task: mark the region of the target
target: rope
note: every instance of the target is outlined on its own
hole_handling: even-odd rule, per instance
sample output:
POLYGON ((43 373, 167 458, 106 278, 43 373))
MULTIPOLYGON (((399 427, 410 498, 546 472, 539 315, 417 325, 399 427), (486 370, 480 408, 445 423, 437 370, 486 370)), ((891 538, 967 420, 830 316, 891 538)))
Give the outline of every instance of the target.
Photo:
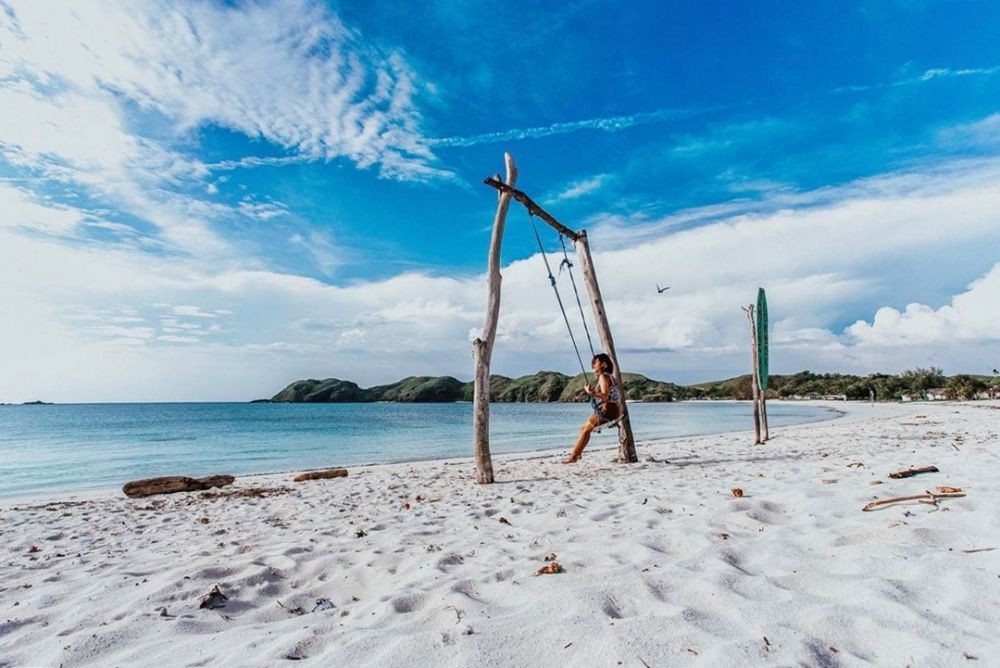
POLYGON ((560 233, 560 240, 564 254, 564 258, 560 266, 560 273, 563 266, 567 266, 567 270, 576 299, 588 342, 592 357, 596 355, 589 331, 586 319, 578 291, 575 282, 572 271, 573 264, 569 259, 565 243, 565 237, 560 233))
POLYGON ((549 280, 554 292, 576 354, 580 367, 585 379, 589 380, 589 376, 583 361, 570 324, 554 277, 538 231, 534 221, 534 216, 529 212, 529 219, 541 254, 547 270, 549 280))

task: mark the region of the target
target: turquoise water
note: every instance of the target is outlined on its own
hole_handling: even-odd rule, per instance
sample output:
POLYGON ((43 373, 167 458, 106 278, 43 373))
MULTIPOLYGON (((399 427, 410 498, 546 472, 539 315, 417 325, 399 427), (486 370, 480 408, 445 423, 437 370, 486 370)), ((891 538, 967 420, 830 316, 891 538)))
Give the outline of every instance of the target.
MULTIPOLYGON (((95 404, 24 406, 0 406, 0 497, 76 491, 116 487, 131 479, 162 475, 241 474, 471 456, 471 404, 204 404, 95 404)), ((495 454, 570 447, 589 412, 587 404, 494 404, 491 408, 491 449, 495 454)), ((752 429, 751 406, 746 403, 683 402, 670 404, 629 404, 636 440, 752 429)), ((777 403, 768 407, 771 427, 834 417, 833 411, 813 406, 777 403)), ((594 436, 595 445, 616 443, 613 429, 594 436)))

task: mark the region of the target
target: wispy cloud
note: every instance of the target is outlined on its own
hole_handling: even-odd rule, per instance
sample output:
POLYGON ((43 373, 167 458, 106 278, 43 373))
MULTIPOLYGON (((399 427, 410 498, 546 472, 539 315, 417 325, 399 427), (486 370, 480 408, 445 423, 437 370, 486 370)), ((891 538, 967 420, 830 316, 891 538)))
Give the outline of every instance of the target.
POLYGON ((553 203, 576 199, 598 191, 613 179, 610 174, 600 174, 588 178, 575 181, 567 185, 564 189, 553 195, 543 198, 546 202, 553 203))
POLYGON ((991 76, 1000 72, 1000 66, 982 68, 949 68, 945 67, 928 69, 918 76, 911 76, 892 81, 869 84, 843 86, 833 89, 832 93, 849 93, 903 86, 909 86, 934 80, 976 76, 991 76))
POLYGON ((616 132, 637 126, 663 122, 691 116, 708 110, 679 109, 665 109, 628 115, 595 118, 577 121, 561 122, 539 127, 515 129, 462 137, 431 138, 427 140, 428 145, 435 147, 464 147, 490 143, 495 143, 565 134, 587 130, 596 130, 608 132, 616 132))
POLYGON ((994 149, 1000 145, 1000 113, 995 113, 977 121, 956 125, 939 131, 937 135, 938 142, 949 148, 962 148, 994 149))

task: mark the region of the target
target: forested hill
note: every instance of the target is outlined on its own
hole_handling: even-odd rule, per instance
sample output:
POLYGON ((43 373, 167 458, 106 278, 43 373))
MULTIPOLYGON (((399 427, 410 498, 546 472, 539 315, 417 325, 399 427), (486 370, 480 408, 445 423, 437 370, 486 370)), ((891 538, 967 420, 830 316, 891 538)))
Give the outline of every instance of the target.
MULTIPOLYGON (((383 401, 412 402, 442 402, 471 401, 473 397, 473 383, 460 381, 450 376, 436 377, 407 377, 395 383, 367 388, 362 388, 350 381, 331 378, 323 380, 310 379, 296 381, 271 398, 271 402, 284 403, 378 402, 383 401)), ((497 375, 491 376, 491 402, 565 402, 588 401, 582 387, 586 381, 582 374, 572 377, 556 372, 542 371, 535 374, 514 378, 497 375)), ((688 397, 684 388, 671 383, 652 380, 640 374, 625 373, 622 378, 627 399, 649 401, 669 401, 688 397)))
MULTIPOLYGON (((807 398, 828 397, 867 400, 871 389, 878 400, 897 400, 905 395, 919 399, 931 392, 956 399, 971 399, 993 390, 1000 397, 1000 376, 970 375, 944 376, 938 368, 911 370, 898 375, 876 374, 861 376, 842 374, 815 374, 806 370, 793 375, 770 375, 767 398, 807 398)), ((363 388, 350 381, 332 378, 322 380, 310 379, 296 381, 267 401, 280 403, 381 402, 441 402, 472 401, 474 384, 448 376, 437 377, 408 377, 391 384, 363 388)), ((582 389, 586 380, 582 375, 570 376, 550 371, 543 371, 514 379, 498 375, 491 376, 491 402, 578 402, 588 400, 582 389)), ((650 379, 640 374, 627 373, 622 376, 627 400, 658 402, 690 399, 728 399, 747 400, 751 398, 750 375, 745 375, 729 379, 686 386, 650 379)))

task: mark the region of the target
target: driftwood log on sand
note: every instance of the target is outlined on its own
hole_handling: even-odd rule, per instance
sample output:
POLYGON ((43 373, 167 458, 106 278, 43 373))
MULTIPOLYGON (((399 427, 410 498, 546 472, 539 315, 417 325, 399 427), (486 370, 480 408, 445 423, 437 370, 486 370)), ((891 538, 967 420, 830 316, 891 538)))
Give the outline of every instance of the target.
POLYGON ((348 471, 343 468, 334 468, 325 470, 302 473, 294 477, 294 482, 299 482, 311 480, 336 478, 348 476, 348 471))
POLYGON ((880 509, 896 503, 916 500, 923 502, 927 502, 935 504, 942 499, 963 497, 967 495, 960 488, 948 487, 937 487, 935 492, 927 491, 923 494, 895 497, 872 501, 864 506, 861 510, 866 512, 880 509))
POLYGON ((122 488, 125 495, 131 498, 137 498, 155 495, 206 490, 212 488, 225 486, 234 483, 235 477, 231 475, 216 475, 200 478, 193 478, 182 476, 172 476, 152 478, 128 482, 122 488))
POLYGON ((935 466, 926 466, 922 467, 901 470, 889 474, 889 477, 893 479, 899 479, 911 477, 919 474, 939 472, 939 469, 935 466))

